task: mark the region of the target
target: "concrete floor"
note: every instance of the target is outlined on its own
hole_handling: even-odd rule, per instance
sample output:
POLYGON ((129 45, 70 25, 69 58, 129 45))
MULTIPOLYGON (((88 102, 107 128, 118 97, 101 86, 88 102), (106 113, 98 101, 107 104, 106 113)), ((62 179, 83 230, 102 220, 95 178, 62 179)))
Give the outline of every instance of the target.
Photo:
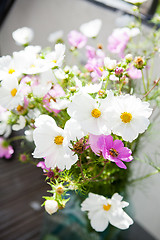
MULTIPOLYGON (((25 26, 30 27, 35 31, 35 37, 33 43, 44 47, 48 45, 47 38, 50 33, 61 29, 64 31, 64 35, 67 36, 67 33, 71 30, 79 28, 80 24, 96 18, 102 18, 103 24, 99 37, 96 41, 102 42, 105 46, 108 37, 115 26, 115 21, 118 14, 111 11, 94 5, 84 0, 17 0, 2 26, 0 33, 0 47, 1 55, 6 55, 21 49, 20 47, 16 46, 11 36, 12 32, 18 28, 25 26)), ((160 239, 160 203, 159 199, 160 195, 160 189, 159 185, 160 181, 160 175, 156 175, 142 183, 136 185, 136 188, 130 189, 130 197, 133 207, 135 220, 139 223, 157 239, 160 239)))

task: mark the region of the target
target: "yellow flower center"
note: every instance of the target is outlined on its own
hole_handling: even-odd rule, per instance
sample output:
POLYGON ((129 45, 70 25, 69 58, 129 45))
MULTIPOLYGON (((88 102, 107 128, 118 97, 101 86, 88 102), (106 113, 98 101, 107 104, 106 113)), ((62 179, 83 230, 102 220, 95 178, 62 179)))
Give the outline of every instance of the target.
POLYGON ((97 118, 101 116, 101 111, 98 109, 93 109, 91 113, 91 115, 95 118, 97 118))
POLYGON ((65 139, 61 136, 56 136, 54 139, 54 143, 58 145, 61 145, 63 143, 63 139, 65 139))
POLYGON ((19 112, 23 110, 23 106, 19 105, 17 107, 17 111, 19 112))
POLYGON ((9 69, 8 72, 10 74, 14 73, 16 71, 13 69, 9 69))
POLYGON ((99 67, 99 70, 102 72, 105 70, 101 67, 99 67))
POLYGON ((56 60, 52 60, 52 62, 56 63, 57 61, 56 60))
POLYGON ((64 189, 64 188, 60 186, 56 188, 56 193, 61 195, 62 193, 63 195, 64 189))
POLYGON ((14 97, 16 95, 17 91, 17 89, 15 88, 11 90, 11 95, 14 97))
POLYGON ((35 65, 33 64, 29 66, 32 68, 35 68, 35 65))
POLYGON ((122 121, 122 122, 127 123, 129 123, 132 119, 132 114, 127 112, 123 112, 120 117, 122 121))
POLYGON ((109 211, 111 207, 111 205, 109 204, 105 205, 104 203, 103 208, 105 211, 109 211))
POLYGON ((116 149, 112 148, 109 150, 110 155, 114 157, 117 157, 119 154, 116 149))

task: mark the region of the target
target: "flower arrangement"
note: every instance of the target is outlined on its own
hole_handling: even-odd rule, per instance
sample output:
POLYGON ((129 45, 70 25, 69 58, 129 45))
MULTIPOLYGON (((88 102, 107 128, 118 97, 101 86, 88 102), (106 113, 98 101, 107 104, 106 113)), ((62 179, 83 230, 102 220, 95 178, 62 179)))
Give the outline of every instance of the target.
MULTIPOLYGON (((160 40, 160 31, 154 29, 148 36, 144 37, 145 32, 141 23, 139 8, 144 1, 126 1, 134 4, 133 10, 136 14, 135 20, 126 27, 115 29, 109 37, 107 46, 108 54, 100 43, 96 48, 87 44, 88 38, 96 38, 101 28, 102 22, 98 19, 82 24, 79 31, 73 29, 68 35, 68 41, 70 48, 68 52, 63 41, 63 32, 59 31, 49 36, 49 41, 55 44, 54 49, 50 48, 43 49, 39 46, 28 45, 33 40, 34 32, 27 27, 16 30, 12 35, 17 44, 25 48, 18 52, 14 52, 12 56, 4 56, 0 58, 0 135, 0 157, 10 158, 14 151, 11 143, 16 140, 32 142, 33 151, 20 153, 19 160, 24 163, 29 162, 41 167, 51 188, 49 196, 44 196, 45 200, 44 205, 46 211, 50 214, 63 210, 70 198, 68 192, 73 191, 84 197, 88 194, 87 198, 81 202, 81 211, 87 211, 91 226, 96 232, 102 232, 107 228, 109 223, 120 229, 126 229, 134 222, 122 209, 130 204, 122 199, 126 186, 134 180, 130 180, 131 165, 137 158, 137 151, 139 144, 147 129, 151 129, 154 122, 151 117, 160 104, 158 83, 160 79, 152 79, 152 66, 154 57, 158 55, 160 40), (73 55, 75 65, 68 64, 64 54, 73 55), (9 138, 12 131, 19 131, 24 129, 24 134, 9 138), (79 54, 82 48, 86 50, 86 58, 80 59, 79 54)), ((159 167, 153 166, 159 172, 159 167)))

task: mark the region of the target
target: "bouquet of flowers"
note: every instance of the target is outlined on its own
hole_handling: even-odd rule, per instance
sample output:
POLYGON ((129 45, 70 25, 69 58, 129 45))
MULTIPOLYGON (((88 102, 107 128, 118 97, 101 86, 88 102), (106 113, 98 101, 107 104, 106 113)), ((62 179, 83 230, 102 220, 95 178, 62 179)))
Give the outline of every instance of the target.
MULTIPOLYGON (((63 40, 63 32, 59 31, 49 36, 49 41, 54 44, 54 48, 47 47, 43 49, 39 46, 29 45, 34 35, 32 29, 25 27, 14 31, 12 35, 17 44, 25 48, 18 52, 13 52, 12 56, 4 56, 0 58, 0 132, 1 136, 0 141, 0 157, 10 158, 14 152, 11 142, 18 140, 32 142, 33 151, 29 152, 26 150, 19 155, 19 161, 24 162, 29 162, 41 167, 51 188, 49 196, 45 196, 44 206, 46 211, 51 214, 62 210, 70 199, 69 192, 74 191, 83 198, 81 205, 81 211, 87 211, 91 226, 96 232, 102 232, 107 228, 109 223, 120 229, 127 229, 133 222, 123 209, 130 203, 121 200, 127 185, 136 179, 131 179, 131 168, 132 162, 138 160, 137 153, 139 144, 147 129, 150 130, 154 122, 150 116, 156 117, 160 101, 158 84, 160 79, 152 79, 152 68, 155 56, 159 56, 160 31, 154 28, 146 37, 141 21, 139 7, 143 1, 134 1, 133 11, 136 18, 126 27, 118 28, 113 31, 108 39, 106 50, 101 43, 95 47, 86 44, 89 38, 96 38, 101 28, 101 19, 96 19, 80 26, 80 31, 73 30, 68 34, 69 52, 63 40), (9 138, 12 130, 21 132, 13 137, 9 138), (86 57, 80 55, 82 48, 86 50, 86 57), (24 135, 20 135, 23 128, 24 135), (66 58, 66 54, 71 57, 66 58)), ((160 168, 149 162, 159 172, 160 168)), ((140 178, 148 177, 149 174, 140 178)), ((158 21, 158 15, 155 20, 158 21)))

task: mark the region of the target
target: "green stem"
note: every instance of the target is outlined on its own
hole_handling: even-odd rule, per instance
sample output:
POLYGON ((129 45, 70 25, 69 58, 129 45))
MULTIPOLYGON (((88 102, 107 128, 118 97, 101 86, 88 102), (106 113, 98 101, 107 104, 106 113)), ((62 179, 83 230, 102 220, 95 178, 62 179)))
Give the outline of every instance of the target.
POLYGON ((155 83, 151 89, 144 95, 142 99, 148 96, 148 95, 155 87, 159 82, 160 81, 160 77, 155 83))
POLYGON ((26 140, 26 137, 24 136, 16 136, 11 138, 7 141, 10 143, 14 141, 21 140, 26 140))
POLYGON ((123 85, 123 81, 122 81, 119 88, 119 94, 121 94, 121 92, 123 85))
POLYGON ((108 85, 110 74, 110 72, 107 77, 107 78, 105 86, 104 90, 105 89, 106 90, 108 85))
POLYGON ((143 70, 141 70, 142 76, 143 85, 145 93, 147 92, 147 91, 145 83, 144 75, 143 70))
POLYGON ((159 170, 157 170, 155 171, 150 173, 145 175, 145 176, 140 177, 136 179, 134 179, 128 182, 131 183, 135 183, 135 182, 143 180, 147 178, 160 172, 159 170))

